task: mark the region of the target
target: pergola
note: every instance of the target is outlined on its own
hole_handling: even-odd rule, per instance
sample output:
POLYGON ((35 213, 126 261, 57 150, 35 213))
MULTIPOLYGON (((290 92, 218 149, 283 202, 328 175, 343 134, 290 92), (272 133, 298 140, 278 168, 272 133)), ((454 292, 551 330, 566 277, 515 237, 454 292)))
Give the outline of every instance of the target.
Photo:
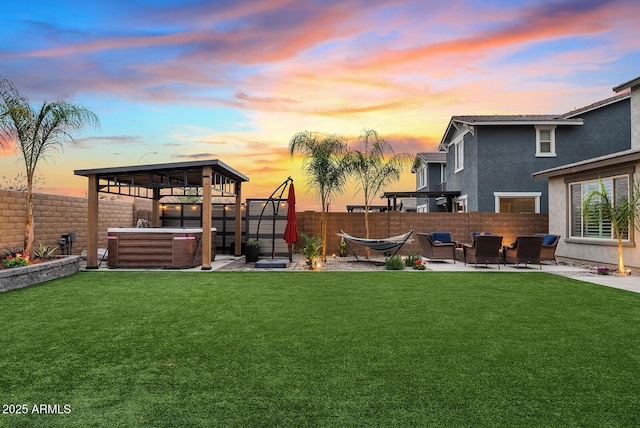
POLYGON ((447 206, 450 206, 453 199, 460 196, 460 191, 407 191, 403 192, 384 192, 381 198, 387 198, 387 206, 389 211, 397 211, 397 198, 446 198, 447 202, 447 206))
MULTIPOLYGON (((153 199, 152 216, 152 226, 157 227, 160 213, 160 199, 165 196, 201 196, 203 201, 202 208, 202 231, 212 230, 212 207, 210 201, 213 196, 235 197, 235 254, 239 255, 241 251, 241 183, 249 180, 246 176, 231 168, 218 159, 197 161, 146 165, 127 166, 82 170, 75 170, 73 174, 88 177, 88 210, 87 269, 98 269, 98 236, 99 192, 149 199, 153 199)), ((211 233, 202 233, 202 270, 211 270, 211 233)))

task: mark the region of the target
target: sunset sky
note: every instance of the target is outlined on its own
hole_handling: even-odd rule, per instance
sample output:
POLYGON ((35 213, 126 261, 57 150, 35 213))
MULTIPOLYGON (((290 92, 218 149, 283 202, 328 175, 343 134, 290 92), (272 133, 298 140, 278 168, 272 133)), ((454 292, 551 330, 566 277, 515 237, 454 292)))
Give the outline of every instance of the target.
MULTIPOLYGON (((85 195, 87 178, 73 176, 73 170, 128 165, 218 159, 251 178, 244 188, 244 197, 266 197, 290 175, 295 179, 299 210, 319 209, 319 203, 307 190, 299 161, 291 161, 287 151, 290 138, 300 131, 339 134, 353 142, 364 128, 375 130, 399 152, 435 151, 452 115, 562 113, 614 95, 611 88, 640 75, 640 3, 636 0, 614 1, 460 1, 324 0, 312 1, 274 0, 182 1, 162 0, 60 1, 25 0, 0 4, 0 76, 10 79, 35 105, 60 98, 87 106, 97 114, 102 124, 99 130, 87 128, 72 145, 39 167, 43 193, 85 195)), ((0 149, 0 177, 15 177, 22 169, 13 148, 0 149)), ((362 195, 350 188, 333 203, 332 210, 343 211, 347 203, 362 204, 362 195)), ((414 176, 407 167, 400 181, 386 190, 415 190, 414 176)))

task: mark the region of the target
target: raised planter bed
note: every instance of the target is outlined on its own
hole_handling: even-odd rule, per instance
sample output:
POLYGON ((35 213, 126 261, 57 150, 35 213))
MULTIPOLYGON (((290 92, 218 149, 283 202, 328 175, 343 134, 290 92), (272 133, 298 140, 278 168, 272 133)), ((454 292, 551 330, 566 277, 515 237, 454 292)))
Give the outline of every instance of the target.
POLYGON ((8 291, 63 277, 78 272, 80 256, 67 256, 60 258, 45 262, 22 267, 0 270, 0 292, 8 291))

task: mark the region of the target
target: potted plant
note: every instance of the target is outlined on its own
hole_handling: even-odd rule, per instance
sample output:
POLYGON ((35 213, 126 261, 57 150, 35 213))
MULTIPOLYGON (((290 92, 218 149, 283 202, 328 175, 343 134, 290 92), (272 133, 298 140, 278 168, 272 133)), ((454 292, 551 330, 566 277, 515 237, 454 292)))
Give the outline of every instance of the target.
POLYGON ((347 255, 348 244, 347 243, 344 239, 342 239, 339 246, 339 256, 342 257, 346 257, 347 255))
POLYGON ((253 262, 257 262, 259 258, 259 252, 260 242, 256 239, 249 239, 246 243, 246 262, 248 263, 253 262))

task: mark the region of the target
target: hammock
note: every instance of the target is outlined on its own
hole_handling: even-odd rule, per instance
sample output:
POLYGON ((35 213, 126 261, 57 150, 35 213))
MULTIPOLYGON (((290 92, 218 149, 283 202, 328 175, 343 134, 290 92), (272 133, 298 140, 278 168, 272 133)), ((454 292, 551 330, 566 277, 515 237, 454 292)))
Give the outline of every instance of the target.
POLYGON ((351 247, 350 242, 356 243, 367 247, 375 251, 383 253, 387 255, 395 248, 395 252, 391 255, 395 255, 406 242, 414 242, 410 237, 414 231, 413 229, 402 235, 392 237, 384 239, 372 239, 353 237, 340 229, 340 233, 336 234, 343 238, 351 250, 358 261, 359 260, 355 252, 351 247))

